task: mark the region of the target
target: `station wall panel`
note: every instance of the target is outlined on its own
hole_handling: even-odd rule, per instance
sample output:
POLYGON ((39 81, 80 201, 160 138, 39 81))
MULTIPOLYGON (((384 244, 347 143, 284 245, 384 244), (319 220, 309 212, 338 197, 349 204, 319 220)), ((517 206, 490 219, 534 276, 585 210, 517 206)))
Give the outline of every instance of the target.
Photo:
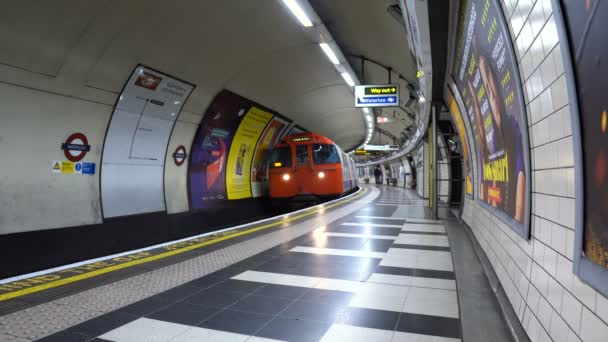
MULTIPOLYGON (((555 1, 543 0, 518 1, 514 0, 500 0, 501 9, 509 27, 510 37, 515 48, 524 95, 530 142, 531 170, 531 203, 530 240, 524 239, 490 210, 473 199, 465 198, 462 218, 470 227, 489 259, 522 325, 532 341, 573 341, 596 342, 604 341, 608 335, 608 299, 578 277, 573 268, 575 245, 577 186, 575 179, 575 143, 572 126, 572 107, 575 102, 570 96, 567 86, 572 81, 564 69, 565 62, 555 17, 561 15, 555 1)), ((474 179, 479 176, 476 158, 472 158, 474 179)), ((469 140, 473 142, 472 131, 468 130, 469 140)))

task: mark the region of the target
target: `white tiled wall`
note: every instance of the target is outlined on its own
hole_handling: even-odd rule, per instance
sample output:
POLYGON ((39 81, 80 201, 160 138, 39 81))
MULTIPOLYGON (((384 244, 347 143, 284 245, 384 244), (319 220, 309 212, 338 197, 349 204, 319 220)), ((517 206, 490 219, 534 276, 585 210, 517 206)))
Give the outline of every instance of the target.
POLYGON ((527 108, 531 152, 532 196, 531 239, 527 241, 522 239, 490 212, 473 201, 466 198, 463 218, 472 229, 491 262, 521 322, 533 342, 547 341, 564 342, 576 341, 593 342, 608 342, 608 299, 581 281, 573 272, 573 261, 575 209, 575 194, 573 146, 571 120, 565 74, 551 0, 501 0, 514 42, 527 108))

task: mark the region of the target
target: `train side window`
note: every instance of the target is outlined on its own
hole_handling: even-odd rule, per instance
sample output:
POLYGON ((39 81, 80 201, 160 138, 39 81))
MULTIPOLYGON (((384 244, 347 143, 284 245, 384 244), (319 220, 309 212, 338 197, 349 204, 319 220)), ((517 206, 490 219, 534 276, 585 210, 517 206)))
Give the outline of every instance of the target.
POLYGON ((304 165, 308 164, 308 145, 297 145, 296 148, 296 160, 298 165, 304 165))
POLYGON ((335 146, 330 144, 312 144, 313 152, 313 160, 315 164, 331 164, 340 163, 340 157, 337 150, 335 146))
POLYGON ((270 166, 274 168, 283 167, 290 167, 292 164, 292 156, 290 147, 278 147, 280 148, 275 148, 272 152, 270 159, 270 166))

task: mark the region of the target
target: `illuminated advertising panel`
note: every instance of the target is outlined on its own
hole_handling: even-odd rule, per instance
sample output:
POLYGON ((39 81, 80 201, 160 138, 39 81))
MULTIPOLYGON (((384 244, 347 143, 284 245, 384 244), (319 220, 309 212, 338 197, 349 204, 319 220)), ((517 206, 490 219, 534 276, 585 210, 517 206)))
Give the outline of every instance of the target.
POLYGON ((465 169, 465 188, 466 194, 472 196, 473 194, 473 186, 472 167, 470 157, 470 151, 468 146, 468 142, 464 122, 458 106, 451 92, 452 91, 448 91, 448 98, 447 100, 449 109, 453 119, 453 121, 456 126, 461 143, 463 157, 465 169))
POLYGON ((290 122, 278 113, 230 91, 223 90, 213 100, 200 124, 191 149, 189 168, 189 188, 191 209, 199 209, 222 206, 222 201, 261 196, 261 188, 253 186, 259 181, 258 172, 264 173, 264 151, 273 146, 290 122))
POLYGON ((516 231, 524 238, 529 238, 529 226, 530 198, 529 191, 530 175, 527 121, 518 67, 513 50, 509 33, 498 0, 469 0, 462 2, 460 10, 456 53, 452 73, 461 94, 471 122, 476 146, 478 171, 477 186, 477 199, 516 231))
POLYGON ((241 122, 236 132, 230 149, 227 166, 227 173, 226 182, 227 196, 229 200, 248 198, 252 196, 251 189, 251 165, 256 145, 267 124, 268 124, 274 115, 257 107, 253 106, 248 111, 241 122))
MULTIPOLYGON (((578 100, 583 165, 584 193, 582 249, 585 258, 604 269, 608 268, 608 146, 606 142, 608 137, 608 100, 605 93, 608 88, 608 65, 601 61, 608 56, 608 46, 606 42, 606 27, 605 20, 608 15, 608 2, 596 0, 588 1, 562 1, 565 22, 569 36, 570 50, 578 100)), ((608 295, 608 282, 600 280, 593 285, 608 295), (603 288, 598 283, 603 284, 603 288)), ((600 273, 593 268, 589 267, 585 273, 600 273)), ((588 281, 588 275, 581 275, 588 281)))

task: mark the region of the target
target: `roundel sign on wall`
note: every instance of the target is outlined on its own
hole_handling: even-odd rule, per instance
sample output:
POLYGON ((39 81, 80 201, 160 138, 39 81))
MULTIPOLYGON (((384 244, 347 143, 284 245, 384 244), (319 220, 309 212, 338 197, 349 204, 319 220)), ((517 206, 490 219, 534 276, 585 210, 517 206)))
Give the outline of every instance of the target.
POLYGON ((175 163, 177 166, 181 166, 185 161, 188 155, 187 155, 185 147, 183 145, 179 145, 173 154, 173 158, 175 163))
POLYGON ((88 139, 84 134, 80 133, 74 133, 67 138, 65 143, 62 143, 61 147, 67 159, 73 162, 77 162, 81 160, 85 157, 86 153, 89 152, 91 147, 88 143, 88 139))

